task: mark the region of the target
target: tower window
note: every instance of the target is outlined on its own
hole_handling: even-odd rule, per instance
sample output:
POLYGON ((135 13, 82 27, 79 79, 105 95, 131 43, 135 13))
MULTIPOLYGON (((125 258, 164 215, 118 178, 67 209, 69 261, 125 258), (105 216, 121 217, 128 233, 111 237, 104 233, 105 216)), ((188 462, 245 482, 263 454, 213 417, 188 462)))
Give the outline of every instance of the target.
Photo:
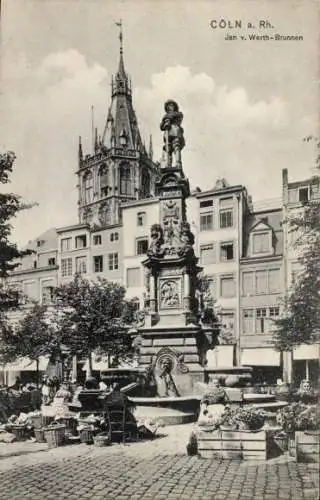
POLYGON ((131 170, 129 165, 127 164, 122 164, 120 167, 120 193, 126 195, 130 195, 132 194, 131 185, 131 170))
POLYGON ((150 196, 150 175, 148 171, 143 171, 142 176, 142 185, 141 187, 142 197, 146 198, 150 196))
POLYGON ((99 178, 100 196, 101 197, 107 196, 108 192, 108 168, 104 165, 102 165, 99 170, 99 175, 98 173, 99 178))
POLYGON ((56 265, 56 261, 55 258, 49 258, 48 261, 48 266, 54 266, 56 265))
POLYGON ((85 175, 83 180, 84 186, 84 197, 85 203, 91 203, 93 200, 93 177, 91 172, 90 172, 85 175))

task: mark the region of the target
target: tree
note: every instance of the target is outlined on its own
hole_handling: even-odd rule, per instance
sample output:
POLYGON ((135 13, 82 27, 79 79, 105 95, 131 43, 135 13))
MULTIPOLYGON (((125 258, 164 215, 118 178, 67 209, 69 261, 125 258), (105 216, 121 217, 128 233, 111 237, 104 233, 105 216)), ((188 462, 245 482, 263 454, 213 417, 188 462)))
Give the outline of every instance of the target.
POLYGON ((63 333, 61 337, 65 346, 67 346, 71 354, 89 358, 89 375, 92 371, 92 353, 97 351, 111 355, 118 360, 132 355, 132 342, 128 330, 128 324, 134 320, 132 301, 125 300, 125 289, 118 284, 101 279, 95 282, 91 282, 76 274, 73 280, 56 288, 56 307, 61 313, 58 317, 58 329, 63 333))
MULTIPOLYGON (((318 193, 318 197, 313 196, 311 200, 305 204, 301 212, 288 217, 289 231, 299 231, 299 236, 296 241, 295 246, 300 255, 298 259, 301 266, 301 270, 292 289, 285 299, 285 316, 277 321, 274 337, 275 345, 279 350, 288 351, 301 344, 311 344, 320 340, 320 234, 320 177, 315 176, 312 180, 313 193, 318 193)), ((320 158, 318 153, 316 159, 316 169, 320 169, 320 158)), ((314 139, 319 152, 320 150, 320 140, 314 139)), ((306 139, 307 143, 315 138, 310 136, 306 139)))
POLYGON ((37 370, 37 381, 39 381, 39 360, 41 356, 47 356, 56 361, 61 355, 61 340, 54 321, 50 317, 47 306, 44 305, 34 304, 32 308, 22 317, 17 326, 13 329, 10 325, 6 325, 0 332, 0 358, 2 362, 11 362, 24 357, 36 362, 37 370))
MULTIPOLYGON (((16 216, 22 210, 32 207, 34 205, 23 203, 20 196, 12 193, 0 193, 0 321, 2 325, 5 320, 5 312, 19 305, 20 295, 18 291, 8 289, 4 284, 4 280, 8 275, 9 272, 14 270, 18 264, 18 259, 25 255, 31 254, 31 250, 19 250, 16 244, 10 242, 12 227, 10 220, 16 216)), ((0 184, 7 185, 10 181, 10 174, 12 173, 15 156, 14 152, 8 152, 0 155, 0 184)))

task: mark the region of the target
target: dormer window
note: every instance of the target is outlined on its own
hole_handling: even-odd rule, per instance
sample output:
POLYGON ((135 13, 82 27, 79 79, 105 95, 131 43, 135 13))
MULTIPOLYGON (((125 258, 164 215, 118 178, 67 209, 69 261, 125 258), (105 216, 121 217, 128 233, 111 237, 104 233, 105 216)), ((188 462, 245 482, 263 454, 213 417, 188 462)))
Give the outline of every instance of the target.
POLYGON ((272 250, 272 244, 271 237, 272 239, 271 231, 258 231, 260 232, 253 233, 252 236, 252 252, 254 255, 259 254, 263 254, 270 253, 272 250))

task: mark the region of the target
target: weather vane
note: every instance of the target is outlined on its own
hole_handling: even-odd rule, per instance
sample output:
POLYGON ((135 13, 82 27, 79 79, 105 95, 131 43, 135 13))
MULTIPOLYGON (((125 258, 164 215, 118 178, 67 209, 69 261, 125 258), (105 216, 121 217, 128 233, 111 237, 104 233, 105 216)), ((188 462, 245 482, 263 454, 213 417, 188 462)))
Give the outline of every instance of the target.
POLYGON ((121 20, 115 23, 119 28, 119 32, 120 48, 120 54, 124 53, 123 52, 123 39, 122 24, 122 20, 120 19, 121 20))

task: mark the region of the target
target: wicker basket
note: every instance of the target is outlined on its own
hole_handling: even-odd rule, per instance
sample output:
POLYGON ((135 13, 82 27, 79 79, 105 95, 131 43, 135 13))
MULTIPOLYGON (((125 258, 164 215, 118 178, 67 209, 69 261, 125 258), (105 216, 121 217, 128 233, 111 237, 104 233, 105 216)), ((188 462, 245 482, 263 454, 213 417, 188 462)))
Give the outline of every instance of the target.
POLYGON ((26 426, 24 425, 20 425, 16 424, 15 426, 14 424, 10 426, 10 432, 15 435, 17 441, 23 441, 27 439, 28 435, 28 430, 26 426))
POLYGON ((93 444, 94 431, 90 429, 81 429, 79 432, 80 438, 80 442, 86 444, 93 444))
POLYGON ((52 416, 42 415, 42 421, 41 419, 42 424, 41 426, 43 427, 50 426, 50 424, 54 421, 54 417, 52 416))
POLYGON ((47 427, 46 427, 42 430, 44 430, 44 435, 49 448, 53 448, 61 446, 65 444, 65 426, 63 425, 58 425, 52 426, 54 425, 47 427))
POLYGON ((30 417, 30 421, 34 429, 41 429, 43 424, 42 421, 42 415, 36 415, 38 416, 34 416, 30 417))
POLYGON ((34 429, 34 433, 36 442, 41 443, 45 443, 46 441, 45 435, 44 434, 44 430, 42 429, 34 429))
POLYGON ((97 447, 102 447, 111 445, 111 441, 109 433, 108 435, 99 434, 93 437, 94 445, 97 447))
POLYGON ((63 425, 66 427, 66 432, 67 434, 71 434, 72 436, 76 436, 77 434, 77 427, 78 423, 76 419, 73 417, 60 417, 55 420, 60 424, 63 425))

